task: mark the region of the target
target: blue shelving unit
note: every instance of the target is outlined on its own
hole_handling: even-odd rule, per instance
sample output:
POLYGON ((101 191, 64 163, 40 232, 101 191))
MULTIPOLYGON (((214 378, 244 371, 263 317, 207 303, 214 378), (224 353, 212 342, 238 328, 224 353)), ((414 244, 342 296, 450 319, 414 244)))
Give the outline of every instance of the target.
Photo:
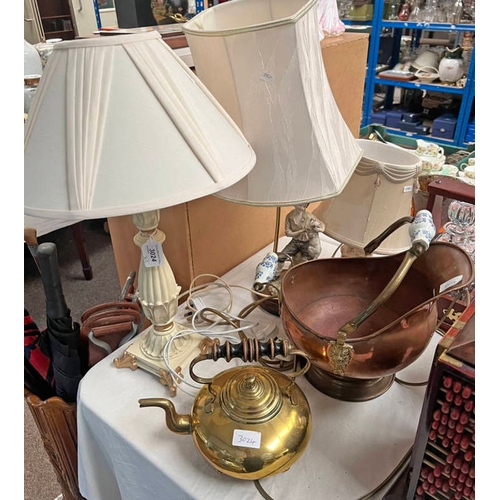
POLYGON ((395 88, 426 90, 433 92, 439 92, 451 94, 461 97, 461 103, 457 118, 457 126, 452 140, 447 140, 425 135, 420 135, 396 129, 390 129, 391 133, 415 138, 432 139, 433 141, 461 147, 469 146, 465 141, 467 129, 473 109, 475 92, 475 55, 473 50, 465 87, 461 88, 439 84, 424 84, 417 81, 408 81, 392 80, 377 77, 377 68, 382 30, 392 30, 394 42, 391 61, 392 67, 398 62, 401 36, 405 30, 411 30, 417 43, 423 31, 464 32, 475 32, 475 25, 465 24, 453 24, 393 21, 383 20, 384 8, 384 0, 374 0, 374 12, 372 21, 355 22, 343 21, 347 26, 354 24, 371 25, 370 43, 368 55, 362 125, 364 127, 369 125, 372 111, 376 85, 382 85, 387 87, 387 96, 391 99, 395 88))
POLYGON ((100 30, 102 27, 98 2, 98 0, 93 0, 94 8, 95 15, 96 19, 97 28, 100 30))

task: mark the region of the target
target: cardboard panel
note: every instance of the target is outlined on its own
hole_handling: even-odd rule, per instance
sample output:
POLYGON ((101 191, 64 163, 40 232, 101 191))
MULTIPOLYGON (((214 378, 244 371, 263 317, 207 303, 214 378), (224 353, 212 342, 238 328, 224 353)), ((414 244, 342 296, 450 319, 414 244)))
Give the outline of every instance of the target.
POLYGON ((365 33, 344 33, 340 35, 324 38, 321 43, 323 58, 328 79, 338 107, 348 127, 355 137, 359 137, 359 131, 361 126, 363 102, 364 88, 368 50, 369 34, 365 33))
MULTIPOLYGON (((165 233, 166 239, 163 245, 163 251, 174 273, 178 284, 185 290, 196 276, 205 272, 221 276, 274 240, 276 220, 276 209, 268 207, 257 207, 234 204, 212 196, 208 196, 188 203, 161 210, 159 229, 165 233)), ((133 242, 133 238, 137 231, 131 216, 108 218, 109 228, 120 282, 122 285, 132 270, 138 271, 141 255, 140 250, 133 242)), ((285 206, 281 212, 280 236, 284 234, 284 218, 291 208, 285 206)))

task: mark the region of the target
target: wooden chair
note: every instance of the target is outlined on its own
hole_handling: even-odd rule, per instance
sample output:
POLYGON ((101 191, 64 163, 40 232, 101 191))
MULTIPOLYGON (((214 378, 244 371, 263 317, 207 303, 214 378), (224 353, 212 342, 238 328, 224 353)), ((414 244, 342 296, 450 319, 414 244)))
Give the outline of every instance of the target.
MULTIPOLYGON (((55 471, 57 480, 61 487, 63 500, 86 500, 80 493, 78 485, 77 444, 77 403, 68 403, 59 397, 53 396, 43 400, 32 392, 36 388, 28 382, 32 378, 27 378, 25 364, 25 381, 24 396, 27 404, 43 442, 44 448, 55 471)), ((106 355, 139 331, 143 318, 142 311, 139 304, 131 301, 134 289, 133 284, 135 273, 131 274, 122 291, 121 301, 102 304, 89 309, 83 313, 81 333, 82 353, 88 353, 87 363, 89 367, 96 363, 106 355), (97 341, 96 346, 92 343, 97 341)))
POLYGON ((93 274, 85 244, 82 225, 82 221, 76 222, 72 221, 54 220, 43 219, 36 217, 25 216, 24 225, 25 223, 24 239, 32 254, 36 249, 38 243, 37 238, 64 227, 71 226, 71 228, 82 267, 83 274, 86 280, 92 280, 93 274))
POLYGON ((62 489, 63 500, 86 500, 80 495, 78 484, 76 403, 69 404, 59 397, 52 397, 44 401, 25 388, 24 396, 41 437, 45 449, 56 474, 56 478, 62 489))

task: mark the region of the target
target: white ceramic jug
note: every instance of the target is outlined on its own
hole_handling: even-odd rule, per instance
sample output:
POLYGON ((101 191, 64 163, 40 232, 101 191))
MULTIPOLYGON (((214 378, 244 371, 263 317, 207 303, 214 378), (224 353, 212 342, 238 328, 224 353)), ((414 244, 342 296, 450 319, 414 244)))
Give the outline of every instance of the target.
POLYGON ((454 49, 446 49, 445 54, 439 65, 439 78, 444 83, 455 83, 464 75, 464 62, 462 56, 462 47, 458 47, 454 49))
POLYGON ((24 75, 42 75, 42 62, 38 53, 35 47, 30 44, 24 39, 24 75))

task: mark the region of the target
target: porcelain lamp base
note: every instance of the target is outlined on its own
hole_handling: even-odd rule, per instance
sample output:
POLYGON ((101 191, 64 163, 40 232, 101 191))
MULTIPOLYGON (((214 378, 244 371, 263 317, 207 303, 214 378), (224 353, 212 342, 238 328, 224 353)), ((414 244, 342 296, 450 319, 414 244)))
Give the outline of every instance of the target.
POLYGON ((133 370, 140 368, 158 377, 161 383, 169 388, 171 397, 176 395, 176 387, 190 363, 202 350, 202 342, 207 339, 203 336, 195 334, 173 340, 169 350, 168 361, 170 366, 178 376, 174 376, 168 369, 163 356, 164 347, 171 338, 185 327, 174 322, 166 335, 158 332, 151 326, 139 335, 136 339, 124 352, 120 358, 115 358, 114 365, 118 368, 129 368, 133 370))

